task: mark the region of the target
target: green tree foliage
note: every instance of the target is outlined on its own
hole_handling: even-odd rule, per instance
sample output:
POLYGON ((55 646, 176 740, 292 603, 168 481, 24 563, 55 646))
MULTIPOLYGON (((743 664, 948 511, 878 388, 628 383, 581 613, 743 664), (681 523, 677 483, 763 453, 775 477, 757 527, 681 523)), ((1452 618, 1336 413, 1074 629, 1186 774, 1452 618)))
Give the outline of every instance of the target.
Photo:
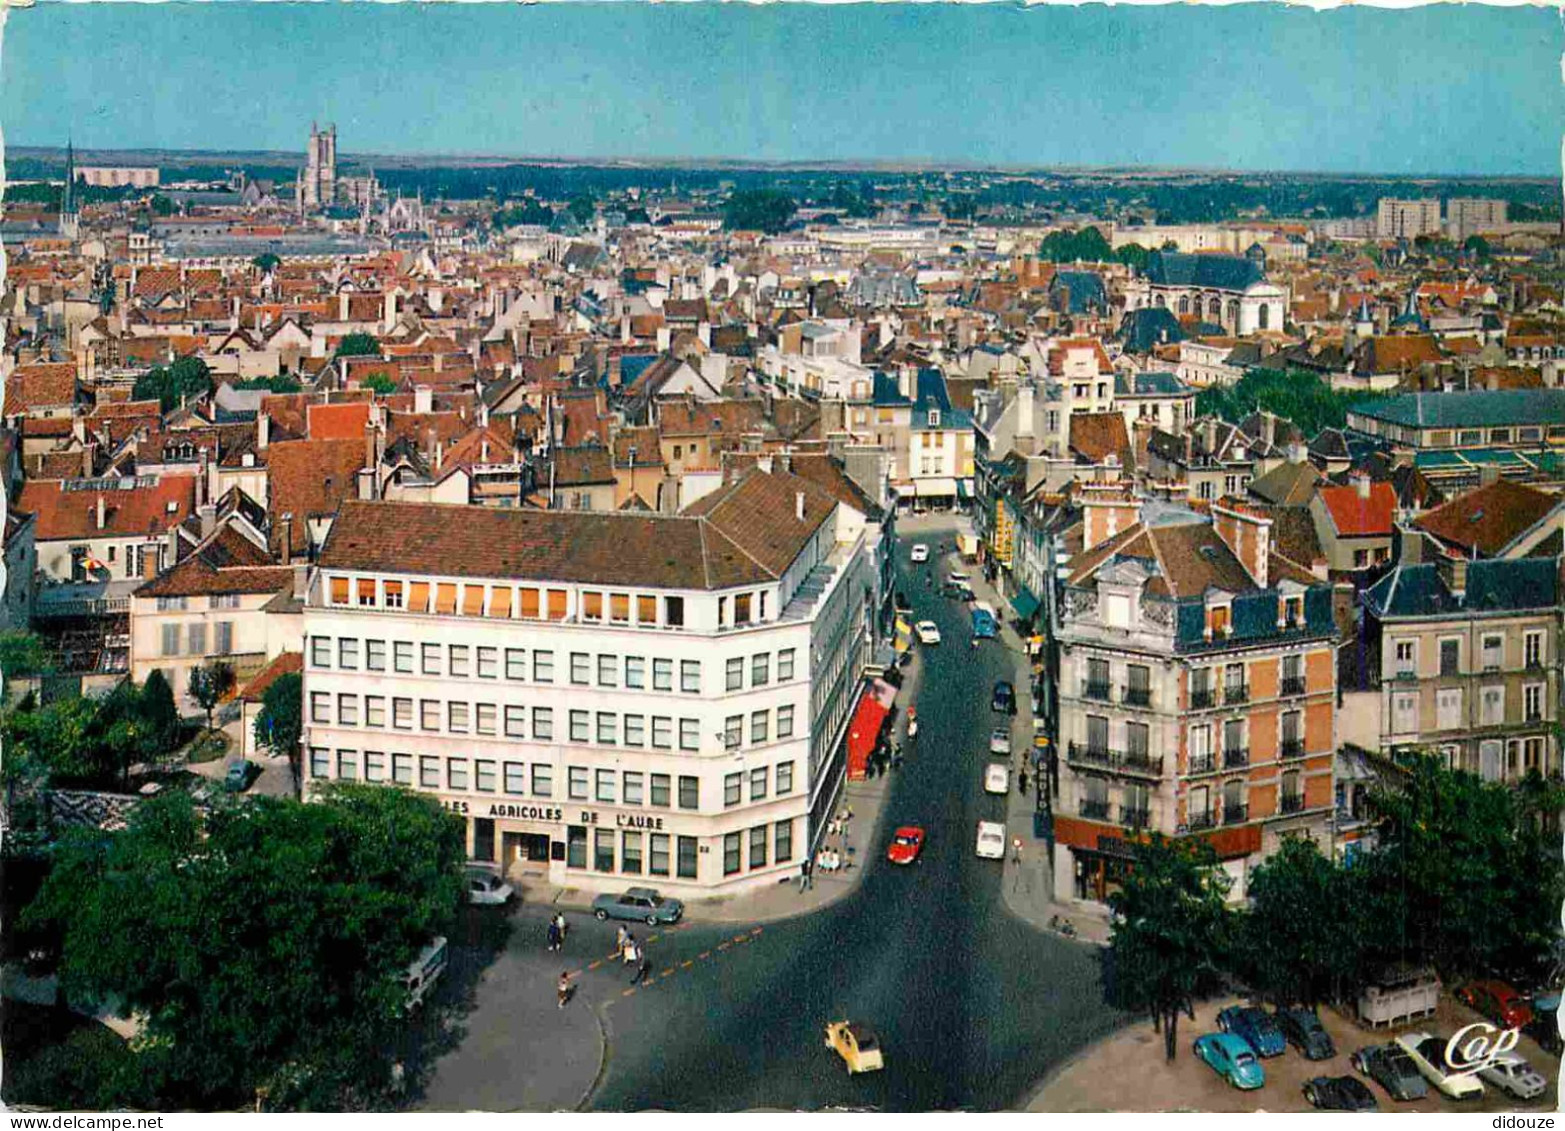
POLYGON ((1178 1015, 1182 1012, 1193 1018, 1194 1000, 1216 989, 1230 940, 1233 918, 1224 901, 1228 883, 1210 843, 1202 839, 1175 841, 1154 833, 1149 841, 1135 845, 1135 861, 1120 890, 1110 895, 1109 902, 1114 915, 1110 942, 1113 965, 1113 992, 1124 1009, 1147 1012, 1164 1036, 1165 1057, 1171 1062, 1176 1056, 1178 1015))
POLYGON ((207 715, 207 731, 213 730, 213 716, 216 706, 234 685, 234 674, 232 668, 224 663, 212 661, 192 669, 189 676, 189 688, 191 696, 207 715))
POLYGON ((156 216, 163 217, 171 216, 174 211, 174 204, 169 198, 161 194, 154 194, 151 199, 150 205, 152 211, 156 216))
POLYGON ((1256 369, 1248 372, 1232 386, 1210 386, 1197 394, 1196 407, 1198 414, 1214 414, 1232 423, 1237 423, 1259 407, 1293 422, 1308 436, 1314 436, 1323 428, 1344 426, 1349 408, 1381 399, 1381 394, 1359 391, 1335 391, 1324 380, 1308 372, 1256 369))
POLYGON ((583 194, 572 198, 567 205, 567 210, 577 223, 584 226, 591 222, 596 214, 596 201, 592 196, 583 194))
POLYGON ((867 183, 852 184, 847 182, 838 182, 833 185, 827 204, 832 208, 852 218, 871 218, 878 214, 879 206, 874 199, 873 186, 867 183))
POLYGON ((1536 977, 1558 931, 1559 910, 1565 890, 1557 832, 1544 833, 1561 810, 1565 795, 1559 786, 1535 778, 1518 789, 1449 768, 1433 755, 1416 755, 1403 777, 1376 788, 1371 802, 1382 820, 1378 847, 1364 857, 1365 882, 1388 909, 1370 942, 1378 959, 1433 963, 1448 979, 1494 973, 1525 982, 1536 977))
POLYGON ((139 807, 122 833, 77 832, 67 839, 38 897, 23 914, 24 926, 57 926, 63 939, 60 975, 65 992, 91 1000, 119 999, 127 1011, 146 1018, 137 1059, 147 1089, 161 1107, 216 1109, 263 1097, 267 1108, 289 1110, 355 1110, 384 1104, 393 1085, 392 1054, 407 996, 400 974, 424 943, 449 927, 458 908, 465 851, 462 825, 430 798, 384 787, 335 786, 323 792, 323 805, 262 797, 200 813, 183 794, 166 794, 139 807))
POLYGON ((785 192, 772 189, 737 190, 726 199, 723 210, 724 226, 730 230, 760 231, 769 234, 776 234, 784 230, 795 211, 795 201, 785 192))
POLYGON ((262 705, 254 723, 254 735, 257 745, 270 751, 274 755, 288 756, 297 794, 301 784, 302 690, 302 675, 292 672, 281 675, 271 683, 263 694, 262 705))
POLYGON ((526 198, 518 204, 511 204, 495 212, 491 219, 492 226, 498 230, 524 225, 549 226, 555 218, 555 213, 547 206, 532 198, 526 198))
POLYGON ((976 216, 978 208, 978 201, 976 195, 971 193, 955 193, 945 199, 944 204, 944 210, 947 217, 954 220, 971 220, 976 216))
POLYGON ((336 353, 336 357, 373 356, 380 356, 381 352, 380 344, 374 336, 367 333, 358 332, 345 335, 339 343, 336 353))
POLYGON ((267 252, 256 256, 251 261, 254 266, 263 272, 269 274, 277 269, 283 260, 275 253, 267 252))
POLYGON ((295 393, 302 389, 302 384, 297 378, 287 374, 279 374, 274 376, 245 378, 231 383, 236 390, 254 390, 261 389, 277 394, 295 393))
POLYGON ((0 633, 0 674, 7 680, 51 673, 54 669, 54 661, 51 651, 40 637, 30 632, 18 630, 0 633))
POLYGON ((1468 236, 1462 245, 1463 250, 1469 253, 1475 258, 1481 261, 1486 261, 1492 257, 1492 249, 1489 241, 1479 234, 1468 236))
POLYGON ((154 669, 142 686, 136 702, 136 715, 152 747, 160 751, 172 750, 179 741, 181 729, 180 717, 170 685, 159 669, 154 669))
POLYGON ((197 356, 177 358, 170 366, 157 366, 137 378, 132 391, 133 400, 158 399, 162 412, 168 412, 185 400, 194 400, 210 394, 214 387, 213 379, 205 362, 197 356))
POLYGON ((1128 245, 1116 251, 1096 226, 1090 226, 1079 230, 1050 232, 1040 243, 1038 257, 1045 261, 1059 263, 1089 262, 1094 263, 1119 262, 1143 271, 1150 253, 1139 245, 1128 245))
POLYGON ((378 371, 369 374, 360 380, 360 387, 372 390, 379 395, 386 396, 395 392, 398 387, 398 382, 387 373, 378 371))
POLYGON ((114 769, 106 760, 94 726, 98 713, 98 704, 84 697, 72 695, 33 709, 8 712, 4 719, 6 778, 13 781, 26 777, 61 785, 101 785, 114 769))

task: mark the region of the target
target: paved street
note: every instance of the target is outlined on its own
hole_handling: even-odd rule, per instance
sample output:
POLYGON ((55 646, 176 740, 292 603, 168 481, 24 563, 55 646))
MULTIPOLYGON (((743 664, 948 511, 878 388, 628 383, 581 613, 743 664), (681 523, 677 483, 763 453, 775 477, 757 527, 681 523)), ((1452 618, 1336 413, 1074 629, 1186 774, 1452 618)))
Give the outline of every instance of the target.
POLYGON ((562 1017, 553 1006, 553 980, 560 964, 541 950, 544 907, 528 905, 514 913, 512 937, 474 990, 465 1035, 439 1064, 423 1107, 574 1107, 581 1081, 596 1076, 598 1050, 588 1012, 602 1020, 608 1054, 589 1105, 602 1110, 869 1107, 891 1110, 998 1109, 1021 1103, 1047 1072, 1120 1021, 1102 1002, 1097 949, 1037 931, 1008 912, 1000 889, 1016 877, 974 854, 975 825, 980 818, 1006 819, 1007 799, 984 795, 980 780, 995 716, 988 705, 994 679, 1013 677, 1013 657, 996 641, 971 650, 968 607, 935 596, 919 569, 908 577, 907 545, 913 541, 953 541, 955 528, 920 525, 899 550, 899 569, 917 619, 935 619, 946 642, 926 650, 917 705, 921 729, 904 769, 892 776, 878 830, 856 819, 855 841, 865 872, 851 895, 807 915, 762 924, 690 922, 651 941, 652 984, 631 990, 628 970, 616 963, 590 964, 612 950, 612 929, 574 914, 569 967, 578 972, 578 996, 562 1017), (881 1034, 887 1066, 884 1072, 850 1079, 823 1041, 824 1023, 844 1017, 868 1023, 881 1034), (922 863, 904 871, 880 861, 891 829, 902 823, 921 823, 930 835, 922 863))

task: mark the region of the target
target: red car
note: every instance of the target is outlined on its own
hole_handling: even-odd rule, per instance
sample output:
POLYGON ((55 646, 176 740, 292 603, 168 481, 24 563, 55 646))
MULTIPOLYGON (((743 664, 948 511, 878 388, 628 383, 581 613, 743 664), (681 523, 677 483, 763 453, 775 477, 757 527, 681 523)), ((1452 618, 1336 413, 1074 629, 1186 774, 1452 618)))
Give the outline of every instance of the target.
POLYGON ((925 840, 925 831, 920 827, 905 826, 897 829, 887 851, 887 858, 890 863, 900 865, 914 864, 918 859, 925 840))
POLYGON ((1498 1024, 1509 1029, 1521 1029, 1531 1023, 1533 1016, 1529 1003, 1516 989, 1504 982, 1496 980, 1482 980, 1469 983, 1457 991, 1458 999, 1498 1024))

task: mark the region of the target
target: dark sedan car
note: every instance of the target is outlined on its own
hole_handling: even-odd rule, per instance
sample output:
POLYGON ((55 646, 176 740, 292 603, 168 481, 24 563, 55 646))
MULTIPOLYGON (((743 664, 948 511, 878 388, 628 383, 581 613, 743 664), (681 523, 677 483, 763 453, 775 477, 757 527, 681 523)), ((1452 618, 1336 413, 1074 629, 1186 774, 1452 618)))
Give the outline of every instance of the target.
POLYGON ((1313 1009, 1292 1008, 1277 1011, 1274 1016, 1275 1022, 1288 1042, 1296 1047, 1310 1061, 1329 1059, 1336 1055, 1335 1046, 1313 1009))
POLYGON ((1355 1112, 1377 1110, 1378 1106, 1373 1094, 1362 1082, 1351 1076, 1328 1077, 1322 1076, 1307 1081, 1303 1087, 1304 1096, 1312 1106, 1322 1110, 1355 1112))
POLYGON ((1001 680, 995 683, 992 696, 991 705, 992 710, 1001 713, 1016 714, 1016 703, 1014 687, 1010 682, 1001 680))
POLYGON ((1286 1041, 1270 1014, 1255 1006, 1229 1006, 1218 1013, 1217 1020, 1220 1029, 1225 1032, 1231 1032, 1246 1041, 1260 1057, 1278 1056, 1286 1051, 1286 1041))
POLYGON ((1420 1099, 1428 1094, 1428 1084, 1413 1062, 1400 1047, 1393 1043, 1362 1047, 1351 1055, 1351 1063, 1354 1069, 1379 1083, 1393 1099, 1401 1101, 1420 1099))

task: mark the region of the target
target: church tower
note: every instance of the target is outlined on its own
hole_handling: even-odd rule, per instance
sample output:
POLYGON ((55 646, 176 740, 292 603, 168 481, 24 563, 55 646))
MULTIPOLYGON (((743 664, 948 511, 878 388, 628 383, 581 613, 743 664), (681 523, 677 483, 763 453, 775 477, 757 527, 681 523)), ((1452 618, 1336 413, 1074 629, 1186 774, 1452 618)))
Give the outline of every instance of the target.
POLYGON ((75 169, 73 143, 68 139, 65 179, 59 218, 59 230, 62 237, 72 240, 78 239, 79 227, 79 216, 75 190, 76 173, 75 169))

